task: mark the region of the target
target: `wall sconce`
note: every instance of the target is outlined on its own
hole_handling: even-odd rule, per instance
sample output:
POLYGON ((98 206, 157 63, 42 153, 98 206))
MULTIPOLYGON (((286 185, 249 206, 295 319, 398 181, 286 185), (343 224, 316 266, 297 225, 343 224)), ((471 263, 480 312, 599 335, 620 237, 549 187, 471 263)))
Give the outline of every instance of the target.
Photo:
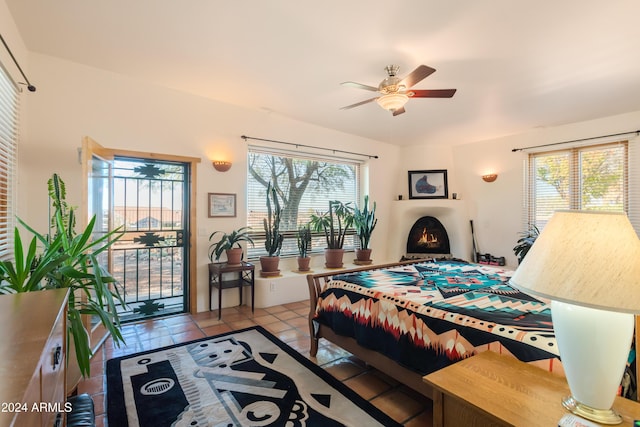
POLYGON ((498 175, 496 174, 485 174, 487 175, 483 175, 482 178, 485 182, 493 182, 497 179, 498 175))
POLYGON ((222 160, 215 160, 213 161, 212 162, 213 166, 217 171, 221 172, 225 172, 229 170, 231 168, 232 164, 231 162, 222 160))

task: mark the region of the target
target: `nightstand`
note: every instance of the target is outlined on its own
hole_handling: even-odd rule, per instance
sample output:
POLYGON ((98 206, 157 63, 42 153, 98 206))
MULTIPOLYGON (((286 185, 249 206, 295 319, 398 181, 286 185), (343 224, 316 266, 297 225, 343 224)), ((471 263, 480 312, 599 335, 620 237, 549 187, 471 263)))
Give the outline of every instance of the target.
MULTIPOLYGON (((494 352, 486 351, 437 371, 424 377, 424 381, 434 387, 433 405, 434 419, 434 427, 445 427, 463 426, 467 427, 504 426, 556 426, 561 417, 568 412, 562 407, 561 398, 571 394, 565 378, 520 361, 510 356, 500 355, 494 352)), ((623 423, 617 426, 633 426, 633 419, 640 419, 640 403, 623 398, 617 397, 614 403, 614 409, 623 416, 623 423)))

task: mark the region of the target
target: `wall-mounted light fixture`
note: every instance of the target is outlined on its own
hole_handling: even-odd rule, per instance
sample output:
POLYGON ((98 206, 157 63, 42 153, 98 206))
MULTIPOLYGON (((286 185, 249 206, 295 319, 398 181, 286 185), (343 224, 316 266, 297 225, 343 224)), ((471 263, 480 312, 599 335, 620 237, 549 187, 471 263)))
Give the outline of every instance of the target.
POLYGON ((225 172, 229 170, 233 164, 229 161, 219 160, 215 160, 213 161, 212 162, 213 166, 217 171, 221 172, 225 172))
POLYGON ((494 173, 492 174, 486 174, 482 176, 482 179, 486 182, 493 182, 497 179, 498 175, 494 173))

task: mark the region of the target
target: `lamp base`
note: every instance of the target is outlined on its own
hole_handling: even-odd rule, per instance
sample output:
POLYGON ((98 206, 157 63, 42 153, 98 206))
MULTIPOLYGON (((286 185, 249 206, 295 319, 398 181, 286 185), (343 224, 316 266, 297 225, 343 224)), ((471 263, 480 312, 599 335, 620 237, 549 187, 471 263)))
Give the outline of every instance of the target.
POLYGON ((596 409, 578 402, 573 396, 569 396, 562 399, 562 404, 566 409, 579 416, 602 424, 613 425, 622 423, 622 417, 611 409, 596 409))

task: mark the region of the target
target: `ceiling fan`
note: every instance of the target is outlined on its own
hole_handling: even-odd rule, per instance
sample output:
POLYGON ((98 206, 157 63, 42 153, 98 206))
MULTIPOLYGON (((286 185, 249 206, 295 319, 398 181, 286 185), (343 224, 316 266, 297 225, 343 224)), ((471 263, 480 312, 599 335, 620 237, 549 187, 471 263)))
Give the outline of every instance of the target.
POLYGON ((343 110, 349 109, 375 101, 383 108, 392 112, 393 117, 405 112, 404 106, 409 98, 451 98, 455 93, 457 89, 440 89, 428 90, 412 89, 410 88, 437 70, 422 64, 401 80, 397 75, 400 66, 394 65, 389 65, 384 68, 386 69, 388 76, 376 87, 349 81, 341 83, 343 85, 380 93, 380 96, 340 108, 343 110))

